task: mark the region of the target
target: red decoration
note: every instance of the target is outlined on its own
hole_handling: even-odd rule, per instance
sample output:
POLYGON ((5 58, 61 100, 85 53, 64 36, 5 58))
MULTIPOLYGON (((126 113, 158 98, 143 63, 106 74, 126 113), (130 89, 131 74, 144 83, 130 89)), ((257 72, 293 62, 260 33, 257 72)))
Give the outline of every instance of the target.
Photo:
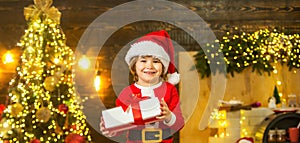
POLYGON ((77 126, 73 124, 71 125, 69 125, 66 129, 65 127, 65 131, 73 131, 77 131, 77 126), (71 129, 72 129, 73 130, 71 130, 71 129))
POLYGON ((72 133, 68 135, 65 140, 66 143, 85 143, 85 138, 84 137, 77 134, 74 134, 72 133))
POLYGON ((65 104, 61 104, 58 106, 58 110, 61 112, 64 112, 66 114, 68 111, 68 106, 65 104))
POLYGON ((4 140, 3 143, 10 143, 10 141, 8 140, 4 140))
POLYGON ((255 102, 251 104, 251 107, 260 107, 261 105, 261 103, 259 102, 255 102))
POLYGON ((5 109, 6 108, 4 104, 0 104, 0 116, 2 114, 5 109))
POLYGON ((5 109, 6 108, 4 104, 0 104, 0 119, 1 121, 3 112, 5 109))
POLYGON ((33 139, 29 142, 32 143, 41 143, 40 140, 37 139, 33 139))
POLYGON ((69 126, 69 129, 77 130, 77 126, 74 124, 73 124, 69 126))

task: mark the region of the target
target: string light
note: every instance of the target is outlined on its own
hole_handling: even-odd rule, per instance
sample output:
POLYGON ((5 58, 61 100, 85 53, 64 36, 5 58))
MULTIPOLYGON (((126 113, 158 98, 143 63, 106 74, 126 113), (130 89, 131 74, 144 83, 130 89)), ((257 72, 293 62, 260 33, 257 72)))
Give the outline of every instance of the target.
POLYGON ((226 112, 227 111, 223 110, 214 109, 212 113, 211 114, 210 119, 217 122, 217 133, 214 135, 212 136, 215 138, 223 138, 229 136, 228 132, 227 134, 226 132, 226 128, 228 125, 227 121, 226 120, 226 112))
POLYGON ((248 132, 247 128, 243 128, 245 127, 249 126, 248 125, 247 126, 248 122, 245 122, 247 118, 246 117, 243 110, 240 111, 241 115, 240 124, 242 128, 241 129, 240 136, 243 137, 247 137, 249 134, 249 130, 248 132))
POLYGON ((73 80, 74 76, 72 69, 74 59, 73 52, 66 44, 66 40, 65 36, 62 32, 58 23, 48 18, 42 20, 38 18, 29 22, 28 27, 18 44, 23 50, 21 57, 21 64, 16 68, 18 76, 10 81, 9 97, 13 104, 8 106, 8 107, 4 112, 4 117, 0 124, 0 141, 8 139, 12 142, 30 142, 33 138, 37 138, 42 142, 64 142, 66 136, 71 133, 76 133, 80 135, 85 136, 87 141, 91 141, 91 139, 87 125, 85 115, 79 111, 83 108, 78 99, 76 94, 73 80), (62 114, 57 108, 60 103, 68 104, 68 114, 62 114), (65 122, 62 127, 58 126, 58 119, 63 119, 65 122), (72 130, 68 130, 72 125, 79 126, 72 130), (54 130, 60 128, 64 129, 61 133, 56 130, 54 130), (42 108, 43 109, 42 116, 38 114, 42 108), (70 120, 65 119, 69 117, 70 120))
MULTIPOLYGON (((274 70, 273 65, 279 62, 286 65, 291 69, 296 68, 300 68, 300 38, 299 34, 287 34, 280 32, 275 29, 271 31, 267 29, 263 29, 250 33, 239 32, 239 34, 232 34, 229 32, 218 41, 216 41, 222 51, 213 50, 218 48, 212 44, 207 44, 208 48, 205 53, 203 50, 199 50, 195 57, 196 63, 197 61, 196 67, 202 76, 202 77, 209 76, 211 72, 208 65, 211 64, 218 63, 217 62, 226 64, 226 72, 232 75, 236 72, 240 72, 249 67, 261 74, 262 72, 266 72, 270 73, 274 70), (215 55, 213 56, 205 56, 207 55, 215 55), (214 53, 212 53, 213 51, 218 51, 214 53), (219 56, 221 55, 225 57, 219 56)), ((224 69, 218 69, 221 73, 225 72, 224 69)), ((236 27, 235 30, 239 30, 236 27)))

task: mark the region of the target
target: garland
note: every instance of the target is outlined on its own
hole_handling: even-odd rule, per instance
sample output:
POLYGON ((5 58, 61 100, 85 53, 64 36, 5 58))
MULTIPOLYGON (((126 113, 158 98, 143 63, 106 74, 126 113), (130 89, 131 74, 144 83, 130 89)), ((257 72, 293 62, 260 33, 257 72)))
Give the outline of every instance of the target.
POLYGON ((207 47, 203 48, 197 52, 198 53, 194 56, 196 63, 195 67, 201 75, 202 78, 207 77, 217 72, 222 73, 225 75, 228 73, 234 76, 235 73, 240 73, 247 68, 252 67, 252 72, 257 72, 261 74, 266 71, 269 75, 274 69, 274 64, 279 63, 287 65, 290 71, 295 68, 300 68, 300 39, 299 34, 286 34, 282 32, 281 33, 276 30, 270 31, 268 29, 264 29, 251 33, 246 33, 242 32, 233 35, 228 32, 224 37, 220 40, 215 41, 216 43, 206 45, 207 47), (211 66, 213 65, 221 65, 219 66, 211 66))

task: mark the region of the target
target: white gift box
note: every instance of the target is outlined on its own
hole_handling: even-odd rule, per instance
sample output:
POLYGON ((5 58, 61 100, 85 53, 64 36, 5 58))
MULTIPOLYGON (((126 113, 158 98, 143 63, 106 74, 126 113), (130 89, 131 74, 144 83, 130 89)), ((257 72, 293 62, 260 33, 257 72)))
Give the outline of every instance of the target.
POLYGON ((145 100, 139 102, 141 112, 142 116, 142 119, 145 120, 156 117, 157 116, 161 114, 160 103, 157 97, 153 97, 155 98, 152 98, 145 100))
MULTIPOLYGON (((125 111, 120 107, 116 107, 102 111, 102 115, 106 129, 116 131, 116 132, 126 130, 133 128, 134 128, 138 125, 134 125, 134 117, 131 106, 130 105, 126 111, 125 111)), ((149 122, 153 122, 157 120, 155 119, 151 119, 161 114, 160 103, 157 97, 153 97, 155 98, 152 98, 140 101, 139 104, 142 117, 143 120, 148 120, 144 122, 146 123, 149 122)))
POLYGON ((102 111, 102 115, 104 122, 105 127, 106 129, 116 131, 116 132, 132 128, 136 127, 135 126, 131 124, 134 123, 134 120, 132 111, 130 105, 129 108, 127 111, 125 111, 121 108, 123 107, 117 107, 109 109, 102 111))

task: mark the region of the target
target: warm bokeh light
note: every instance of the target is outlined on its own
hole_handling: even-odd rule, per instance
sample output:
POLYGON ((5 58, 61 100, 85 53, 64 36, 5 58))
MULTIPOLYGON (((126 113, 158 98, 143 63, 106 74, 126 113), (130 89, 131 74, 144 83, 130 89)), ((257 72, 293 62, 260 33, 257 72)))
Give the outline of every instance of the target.
POLYGON ((218 124, 214 124, 216 125, 213 127, 217 129, 217 133, 214 136, 214 138, 224 138, 230 136, 228 135, 230 134, 226 133, 226 129, 228 126, 228 124, 226 120, 227 119, 226 115, 227 116, 226 110, 222 110, 214 109, 210 117, 211 120, 216 122, 218 124))
POLYGON ((85 70, 89 68, 90 66, 90 60, 84 55, 79 59, 78 64, 81 68, 85 70))
POLYGON ((282 82, 278 80, 276 81, 277 85, 281 85, 282 83, 282 82))
POLYGON ((8 64, 14 62, 13 54, 9 51, 7 51, 3 56, 3 58, 2 56, 3 62, 4 64, 8 64))
POLYGON ((100 90, 101 82, 101 76, 100 75, 96 75, 95 79, 94 80, 94 86, 97 92, 98 91, 100 90))

